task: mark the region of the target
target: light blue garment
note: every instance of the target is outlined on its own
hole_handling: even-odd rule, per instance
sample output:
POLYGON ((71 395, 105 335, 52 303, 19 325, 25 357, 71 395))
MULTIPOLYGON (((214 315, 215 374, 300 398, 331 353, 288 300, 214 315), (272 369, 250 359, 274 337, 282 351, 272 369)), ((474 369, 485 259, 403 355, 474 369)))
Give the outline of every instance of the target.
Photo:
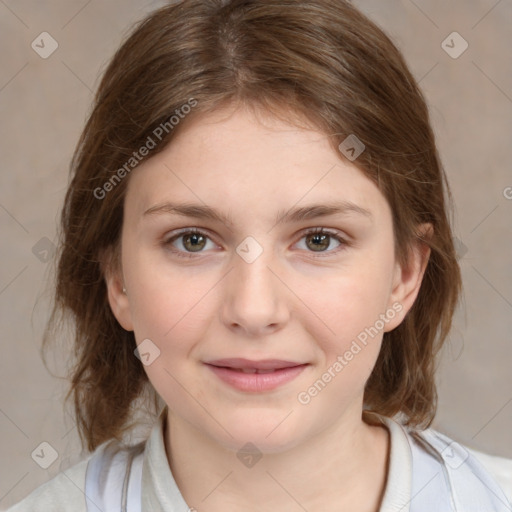
POLYGON ((96 451, 94 455, 89 461, 87 468, 85 494, 88 512, 92 511, 97 512, 120 511, 141 512, 141 492, 142 470, 144 450, 144 443, 140 443, 129 450, 118 450, 116 444, 111 442, 103 445, 101 450, 96 451))
POLYGON ((431 429, 420 432, 412 432, 409 438, 412 454, 412 488, 410 506, 410 512, 426 512, 430 510, 452 512, 512 512, 512 505, 502 489, 494 479, 471 452, 463 446, 444 435, 431 429))

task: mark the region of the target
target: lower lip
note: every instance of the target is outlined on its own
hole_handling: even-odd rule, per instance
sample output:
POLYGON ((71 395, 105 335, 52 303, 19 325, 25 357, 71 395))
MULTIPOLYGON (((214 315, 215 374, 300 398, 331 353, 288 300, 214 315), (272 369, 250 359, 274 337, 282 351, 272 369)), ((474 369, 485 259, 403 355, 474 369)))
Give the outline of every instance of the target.
POLYGON ((208 364, 206 365, 223 381, 229 385, 241 391, 256 392, 268 391, 276 388, 294 379, 306 368, 307 364, 276 370, 270 373, 246 373, 223 367, 218 367, 208 364))

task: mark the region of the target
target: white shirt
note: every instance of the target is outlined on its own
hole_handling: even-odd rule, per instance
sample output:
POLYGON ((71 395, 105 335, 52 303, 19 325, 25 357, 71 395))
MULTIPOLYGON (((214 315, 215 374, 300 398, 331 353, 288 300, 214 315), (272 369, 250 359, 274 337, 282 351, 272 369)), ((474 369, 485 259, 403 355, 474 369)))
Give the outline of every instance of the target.
MULTIPOLYGON (((379 512, 512 512, 512 460, 480 453, 463 446, 435 431, 428 429, 422 433, 405 427, 393 419, 373 414, 375 418, 386 426, 390 433, 390 451, 386 489, 379 512), (437 446, 433 449, 428 440, 437 446)), ((35 490, 22 501, 10 508, 7 512, 89 512, 94 511, 111 512, 194 512, 194 508, 186 503, 176 483, 167 460, 163 435, 166 412, 164 408, 147 441, 123 451, 115 440, 103 444, 83 461, 62 472, 35 490), (123 488, 127 490, 123 499, 123 488)))

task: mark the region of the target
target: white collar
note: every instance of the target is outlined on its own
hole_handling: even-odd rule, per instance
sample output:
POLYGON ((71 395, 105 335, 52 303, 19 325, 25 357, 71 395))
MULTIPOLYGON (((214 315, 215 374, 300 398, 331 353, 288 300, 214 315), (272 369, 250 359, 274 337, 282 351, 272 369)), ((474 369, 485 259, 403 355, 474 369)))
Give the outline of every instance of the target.
POLYGON ((385 426, 388 430, 390 434, 390 444, 387 477, 387 481, 383 498, 379 512, 409 512, 410 508, 412 483, 412 453, 407 432, 403 426, 392 418, 365 411, 365 414, 370 415, 385 426))

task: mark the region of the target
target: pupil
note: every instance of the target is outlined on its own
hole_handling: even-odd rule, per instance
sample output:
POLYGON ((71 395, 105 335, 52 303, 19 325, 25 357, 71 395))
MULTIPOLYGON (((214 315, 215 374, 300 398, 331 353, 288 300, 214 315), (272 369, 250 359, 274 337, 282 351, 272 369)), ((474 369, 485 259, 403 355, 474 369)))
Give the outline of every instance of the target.
MULTIPOLYGON (((195 252, 201 249, 203 246, 199 244, 199 246, 197 243, 199 239, 203 239, 204 242, 204 238, 202 235, 198 234, 193 234, 186 237, 185 238, 186 242, 193 241, 191 245, 191 247, 187 247, 187 248, 191 248, 195 252)), ((187 246, 187 242, 185 245, 187 246)))
POLYGON ((315 234, 313 235, 312 236, 313 240, 323 242, 323 245, 318 245, 314 244, 314 247, 319 248, 317 247, 323 248, 327 248, 329 244, 325 242, 329 236, 330 235, 322 234, 315 234))

